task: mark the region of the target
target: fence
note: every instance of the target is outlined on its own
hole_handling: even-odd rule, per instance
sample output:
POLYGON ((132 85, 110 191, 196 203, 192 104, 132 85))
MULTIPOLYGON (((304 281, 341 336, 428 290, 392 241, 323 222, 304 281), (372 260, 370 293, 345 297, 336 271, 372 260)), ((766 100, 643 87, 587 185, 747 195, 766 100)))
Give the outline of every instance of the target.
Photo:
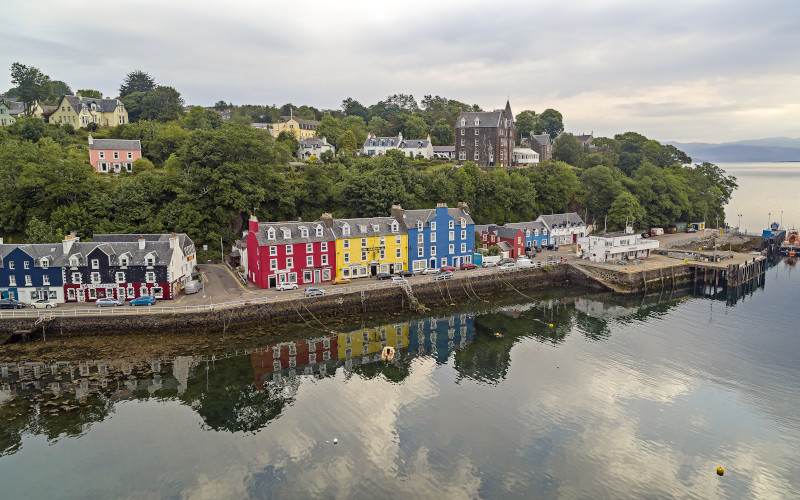
MULTIPOLYGON (((197 305, 177 306, 116 306, 73 309, 64 309, 32 310, 25 309, 0 311, 0 318, 38 318, 45 315, 55 317, 106 316, 121 316, 204 312, 251 305, 274 303, 305 298, 303 290, 299 289, 295 291, 284 291, 276 296, 255 295, 249 298, 243 298, 229 301, 197 305)), ((360 284, 343 287, 325 288, 325 296, 345 295, 364 291, 394 288, 399 285, 387 280, 365 284, 360 284)), ((461 280, 475 279, 500 272, 499 267, 474 271, 458 271, 466 274, 452 277, 461 280)), ((437 282, 435 275, 421 275, 408 284, 412 285, 437 282)), ((517 272, 533 270, 541 266, 514 268, 504 272, 517 272)), ((558 266, 559 261, 549 261, 542 264, 554 267, 558 266)))

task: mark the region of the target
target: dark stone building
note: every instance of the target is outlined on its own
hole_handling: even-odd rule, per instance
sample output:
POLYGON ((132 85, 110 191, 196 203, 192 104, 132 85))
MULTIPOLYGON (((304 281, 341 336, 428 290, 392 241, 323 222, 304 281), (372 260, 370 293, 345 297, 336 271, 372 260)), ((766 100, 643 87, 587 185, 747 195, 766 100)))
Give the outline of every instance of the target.
POLYGON ((540 161, 548 160, 552 159, 554 144, 549 134, 540 134, 542 135, 531 134, 529 141, 531 149, 538 153, 540 157, 540 161))
POLYGON ((472 161, 481 166, 495 166, 508 167, 512 165, 513 153, 515 145, 516 127, 508 100, 505 109, 488 112, 460 112, 456 122, 456 141, 455 152, 457 161, 472 161))

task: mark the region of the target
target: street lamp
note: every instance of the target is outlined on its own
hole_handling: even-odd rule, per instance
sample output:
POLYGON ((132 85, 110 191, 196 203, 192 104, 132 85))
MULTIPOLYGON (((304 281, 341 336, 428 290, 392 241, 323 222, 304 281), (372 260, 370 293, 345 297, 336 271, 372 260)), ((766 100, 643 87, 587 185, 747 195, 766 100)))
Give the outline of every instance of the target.
POLYGON ((738 221, 737 230, 740 234, 741 230, 741 220, 742 214, 737 214, 738 218, 738 221))
POLYGON ((781 214, 781 216, 779 229, 784 226, 782 224, 783 211, 782 209, 781 214))

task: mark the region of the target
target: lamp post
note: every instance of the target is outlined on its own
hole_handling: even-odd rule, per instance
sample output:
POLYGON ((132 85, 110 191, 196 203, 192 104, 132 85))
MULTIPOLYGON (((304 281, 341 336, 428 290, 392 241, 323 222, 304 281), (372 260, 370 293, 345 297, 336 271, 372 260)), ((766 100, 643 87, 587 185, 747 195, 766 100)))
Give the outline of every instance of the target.
POLYGON ((740 234, 741 232, 741 220, 742 214, 737 214, 738 218, 738 221, 737 230, 740 234))
POLYGON ((781 211, 781 217, 780 222, 779 229, 783 227, 782 223, 783 211, 782 209, 781 211))
POLYGON ((771 227, 770 226, 771 216, 771 212, 769 212, 768 215, 768 221, 767 228, 771 227))

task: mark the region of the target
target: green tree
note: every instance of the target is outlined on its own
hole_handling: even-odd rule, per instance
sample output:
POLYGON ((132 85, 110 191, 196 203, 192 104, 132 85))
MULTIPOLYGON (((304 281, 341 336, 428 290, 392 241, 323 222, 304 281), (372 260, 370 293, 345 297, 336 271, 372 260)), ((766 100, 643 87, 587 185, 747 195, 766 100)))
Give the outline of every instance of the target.
POLYGON ((547 164, 532 170, 532 180, 538 194, 536 202, 536 208, 539 213, 561 213, 566 212, 570 201, 577 193, 579 186, 579 180, 573 168, 563 162, 549 162, 547 164))
POLYGON ((354 134, 351 130, 348 130, 343 134, 341 142, 341 146, 340 146, 342 150, 354 151, 359 150, 357 141, 356 143, 356 138, 354 134))
POLYGON ((572 133, 563 133, 555 139, 554 144, 553 156, 555 159, 563 161, 571 165, 578 165, 584 154, 583 148, 580 142, 572 133))
POLYGON ((208 130, 219 128, 223 122, 222 117, 216 111, 198 106, 192 106, 184 119, 184 126, 191 130, 199 129, 208 130))
POLYGON ((103 98, 103 94, 99 90, 87 89, 81 89, 76 92, 79 94, 83 97, 101 99, 103 98))
POLYGON ((387 137, 391 136, 396 135, 396 133, 388 121, 378 116, 373 116, 370 120, 367 128, 368 132, 372 133, 380 137, 387 137))
POLYGON ((367 127, 363 118, 359 116, 347 116, 341 120, 343 130, 351 130, 355 137, 356 143, 359 147, 364 144, 367 136, 367 127))
POLYGON ((535 131, 536 134, 550 134, 550 136, 554 138, 561 134, 564 130, 563 119, 562 114, 554 109, 548 108, 537 117, 535 131))
POLYGON ((341 107, 343 111, 346 116, 357 116, 362 118, 365 123, 370 118, 369 110, 359 102, 351 98, 347 98, 342 101, 341 107))
POLYGON ((425 139, 428 134, 428 126, 422 118, 417 116, 411 116, 404 122, 403 131, 403 137, 407 139, 425 139))
POLYGON ((608 214, 608 220, 609 228, 613 230, 621 230, 625 228, 626 222, 630 224, 638 223, 641 225, 645 216, 645 211, 634 196, 627 191, 622 191, 615 199, 611 205, 608 214))
POLYGON ((430 134, 433 145, 439 146, 448 145, 454 145, 455 143, 454 127, 445 119, 438 119, 431 129, 430 134))
POLYGON ((146 158, 140 158, 133 162, 132 168, 132 172, 135 176, 140 173, 154 170, 154 166, 152 162, 146 158))
POLYGON ((59 242, 64 239, 64 235, 54 231, 51 225, 35 216, 33 216, 28 222, 25 231, 26 239, 27 243, 35 244, 36 243, 44 243, 59 242))
POLYGON ((25 105, 25 114, 30 116, 33 111, 34 104, 38 101, 44 101, 50 97, 52 92, 52 84, 50 77, 41 72, 38 68, 24 65, 18 62, 14 62, 11 67, 11 81, 16 87, 19 98, 25 105))
POLYGON ((341 147, 340 140, 344 130, 339 119, 327 113, 322 119, 316 129, 316 136, 319 138, 326 137, 329 143, 333 144, 338 149, 341 147))
POLYGON ((137 92, 148 93, 156 88, 156 84, 154 78, 146 72, 139 70, 134 70, 126 75, 119 89, 119 97, 121 98, 137 92))
POLYGON ((531 133, 535 130, 537 122, 537 116, 535 112, 530 110, 525 110, 517 114, 516 119, 516 126, 518 134, 518 143, 522 143, 525 138, 529 137, 531 133))
POLYGON ((164 86, 159 86, 147 93, 141 101, 141 112, 140 119, 164 122, 179 119, 183 114, 183 109, 184 101, 179 92, 172 87, 164 86))
POLYGON ((596 215, 607 215, 612 203, 623 190, 621 183, 615 176, 613 170, 603 165, 598 165, 583 172, 580 177, 581 191, 581 197, 583 204, 587 207, 589 211, 596 215))

